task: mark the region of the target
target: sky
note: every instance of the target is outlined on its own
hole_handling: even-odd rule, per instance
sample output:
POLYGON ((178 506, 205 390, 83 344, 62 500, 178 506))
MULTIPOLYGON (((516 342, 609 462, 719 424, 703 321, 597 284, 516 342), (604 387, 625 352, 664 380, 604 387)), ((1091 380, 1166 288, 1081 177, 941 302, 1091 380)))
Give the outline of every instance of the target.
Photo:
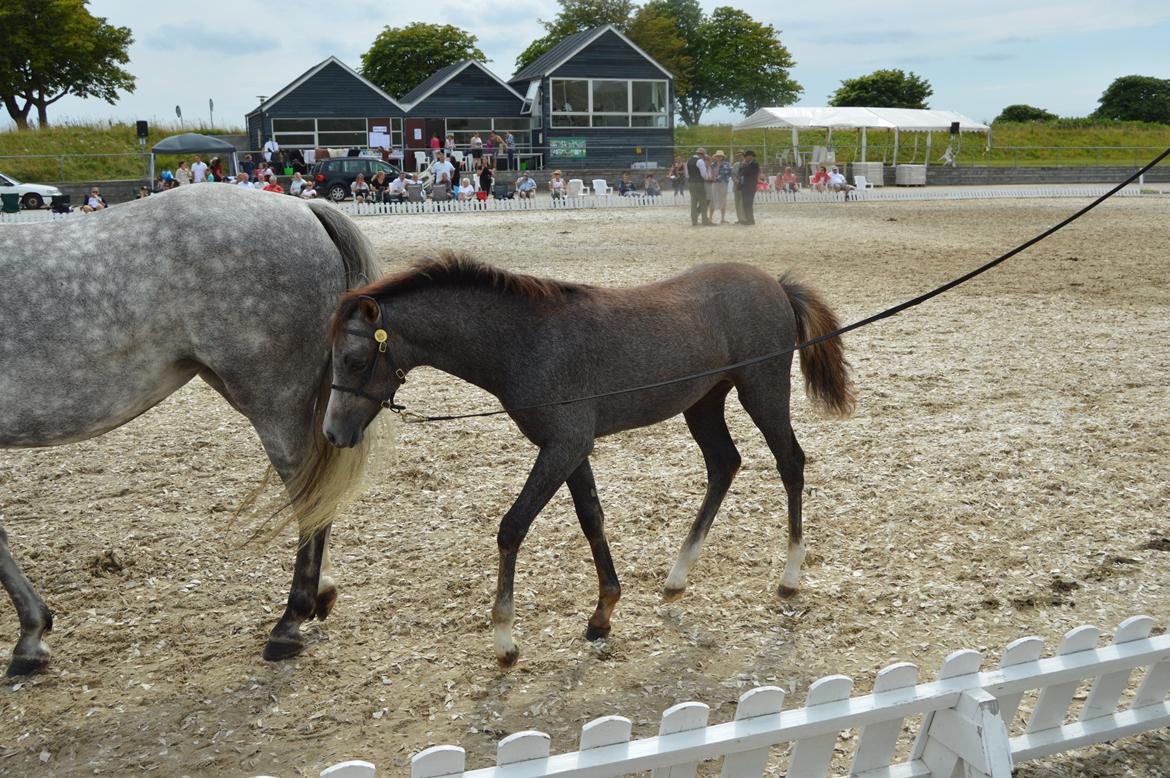
MULTIPOLYGON (((926 78, 934 88, 929 107, 957 111, 979 121, 991 121, 1007 104, 1026 103, 1066 116, 1083 116, 1095 109, 1101 93, 1116 77, 1137 74, 1170 79, 1170 4, 1164 0, 1035 0, 991 0, 961 5, 913 0, 843 0, 824 7, 818 3, 782 3, 775 0, 729 0, 758 21, 773 24, 796 63, 790 74, 805 90, 796 105, 822 106, 842 81, 885 68, 900 68, 926 78)), ((137 77, 137 89, 114 104, 66 97, 50 108, 49 121, 137 120, 174 125, 178 105, 188 126, 210 121, 209 98, 215 101, 215 125, 240 127, 260 96, 271 96, 312 66, 332 54, 358 70, 361 56, 384 26, 400 27, 415 21, 454 25, 475 34, 493 72, 506 80, 512 73, 516 55, 544 31, 538 20, 553 18, 559 7, 555 0, 429 0, 424 3, 360 0, 323 5, 317 0, 285 0, 278 4, 253 0, 202 0, 198 3, 130 0, 90 0, 91 13, 133 30, 129 69, 137 77)), ((721 108, 704 115, 704 122, 738 120, 740 114, 721 108)), ((699 0, 705 11, 728 3, 699 0)))

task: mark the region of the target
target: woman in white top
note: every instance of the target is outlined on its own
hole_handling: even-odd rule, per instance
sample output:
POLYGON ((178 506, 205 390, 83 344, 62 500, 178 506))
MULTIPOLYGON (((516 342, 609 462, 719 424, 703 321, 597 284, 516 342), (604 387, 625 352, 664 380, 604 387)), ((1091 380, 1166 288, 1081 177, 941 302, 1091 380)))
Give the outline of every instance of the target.
POLYGON ((186 161, 181 161, 173 176, 179 185, 187 185, 192 183, 192 174, 189 166, 186 161))
POLYGON ((549 187, 552 199, 559 199, 566 195, 566 183, 562 177, 562 173, 559 169, 553 172, 552 177, 549 182, 549 187))

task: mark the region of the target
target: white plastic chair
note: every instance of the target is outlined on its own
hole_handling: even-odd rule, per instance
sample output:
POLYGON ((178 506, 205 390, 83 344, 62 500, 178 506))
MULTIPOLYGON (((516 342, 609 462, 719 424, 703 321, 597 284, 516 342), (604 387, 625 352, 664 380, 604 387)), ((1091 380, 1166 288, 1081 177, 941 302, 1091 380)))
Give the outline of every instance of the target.
POLYGON ((428 157, 427 153, 424 151, 414 151, 416 170, 420 172, 429 166, 428 157))
POLYGON ((856 175, 855 174, 854 179, 855 188, 859 190, 873 189, 875 185, 864 176, 856 175))
POLYGON ((610 195, 612 191, 612 187, 609 186, 605 179, 592 179, 592 186, 594 195, 602 196, 602 195, 606 196, 610 195))
POLYGON ((584 183, 582 179, 569 179, 568 183, 567 194, 568 197, 578 197, 583 194, 585 187, 584 183))
POLYGON ((451 156, 457 164, 461 169, 464 161, 464 152, 457 150, 452 150, 450 153, 451 156))

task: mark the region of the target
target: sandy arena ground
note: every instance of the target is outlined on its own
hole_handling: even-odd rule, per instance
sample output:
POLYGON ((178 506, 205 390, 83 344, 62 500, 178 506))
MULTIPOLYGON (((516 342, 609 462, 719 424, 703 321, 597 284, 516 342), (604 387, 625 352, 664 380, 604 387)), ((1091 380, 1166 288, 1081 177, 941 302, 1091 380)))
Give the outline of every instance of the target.
MULTIPOLYGON (((797 434, 808 454, 806 520, 810 552, 799 597, 779 602, 774 593, 785 544, 784 493, 763 440, 733 399, 728 419, 745 460, 682 602, 662 605, 660 589, 705 488, 703 462, 681 419, 599 441, 593 462, 624 593, 609 642, 590 646, 581 636, 596 596, 596 575, 565 489, 538 519, 521 553, 517 583, 519 666, 501 673, 492 654, 488 614, 494 589, 496 525, 526 477, 535 451, 505 419, 397 427, 398 451, 377 469, 370 489, 337 523, 333 546, 341 597, 330 621, 307 628, 314 644, 296 661, 267 665, 259 653, 288 592, 293 540, 237 549, 244 528, 225 529, 231 511, 267 464, 246 422, 198 380, 129 426, 84 444, 49 450, 0 452, 0 514, 18 558, 56 613, 52 662, 45 675, 0 686, 0 774, 16 776, 132 775, 309 776, 344 758, 368 758, 386 775, 405 775, 410 755, 434 743, 466 747, 469 767, 489 766, 499 737, 527 728, 549 731, 555 752, 575 749, 581 724, 617 713, 633 719, 635 738, 655 734, 661 710, 691 698, 710 704, 712 723, 731 719, 738 695, 755 684, 780 684, 798 705, 817 677, 844 672, 865 692, 878 669, 896 660, 914 661, 928 680, 948 653, 963 647, 984 651, 989 663, 1017 636, 1037 634, 1054 646, 1066 630, 1088 622, 1110 631, 1127 616, 1149 613, 1163 629, 1170 620, 1170 286, 1170 198, 1115 200, 989 275, 915 310, 847 338, 861 403, 856 417, 844 422, 816 419, 802 394, 793 401, 797 434)), ((711 260, 743 260, 779 273, 793 267, 851 321, 925 290, 999 254, 1069 214, 1084 201, 1054 200, 760 206, 758 228, 691 229, 683 208, 368 218, 360 222, 391 265, 442 247, 464 249, 514 270, 606 285, 635 285, 711 260)), ((1155 776, 1170 773, 1170 733, 1163 731, 1023 766, 1020 777, 1155 776)), ((437 413, 496 408, 493 398, 435 371, 418 371, 398 396, 414 409, 437 413)), ((0 602, 0 662, 6 663, 17 633, 15 613, 0 602)), ((855 737, 840 742, 838 767, 844 769, 855 737)), ((771 773, 785 770, 780 748, 771 773)))

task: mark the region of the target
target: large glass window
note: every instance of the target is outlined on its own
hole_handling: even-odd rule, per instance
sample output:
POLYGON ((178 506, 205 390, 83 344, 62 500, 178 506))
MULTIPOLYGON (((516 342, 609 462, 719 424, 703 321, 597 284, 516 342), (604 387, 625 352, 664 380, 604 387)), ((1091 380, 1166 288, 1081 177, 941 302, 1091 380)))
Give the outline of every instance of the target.
POLYGON ((664 80, 629 80, 597 79, 585 80, 551 79, 551 90, 552 127, 651 127, 668 128, 670 124, 670 109, 668 103, 668 82, 664 80))
MULTIPOLYGON (((283 148, 314 148, 318 147, 343 148, 368 146, 370 126, 366 118, 273 118, 272 123, 273 136, 283 148)), ((393 146, 402 147, 402 119, 393 117, 387 127, 393 146)), ((385 126, 386 120, 380 119, 373 122, 378 126, 385 126)))

